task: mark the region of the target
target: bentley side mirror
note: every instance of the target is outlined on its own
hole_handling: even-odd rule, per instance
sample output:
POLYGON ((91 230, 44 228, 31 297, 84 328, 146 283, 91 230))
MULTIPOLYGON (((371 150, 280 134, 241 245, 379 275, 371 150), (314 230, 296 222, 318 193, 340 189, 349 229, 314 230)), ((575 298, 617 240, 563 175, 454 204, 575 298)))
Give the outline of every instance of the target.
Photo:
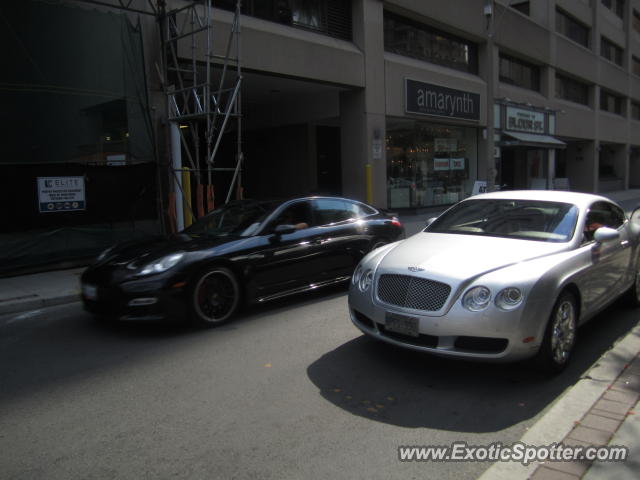
POLYGON ((632 223, 640 223, 640 206, 637 206, 632 212, 629 218, 632 223))
POLYGON ((594 240, 599 243, 603 243, 612 241, 618 239, 621 233, 614 229, 607 227, 599 227, 594 233, 594 240))

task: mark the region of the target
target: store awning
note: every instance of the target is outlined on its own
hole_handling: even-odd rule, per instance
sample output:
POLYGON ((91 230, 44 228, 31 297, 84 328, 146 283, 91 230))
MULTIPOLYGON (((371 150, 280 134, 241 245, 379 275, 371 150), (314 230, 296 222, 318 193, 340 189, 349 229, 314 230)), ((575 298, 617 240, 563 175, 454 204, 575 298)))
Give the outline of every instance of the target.
POLYGON ((558 149, 566 148, 566 143, 552 136, 517 132, 502 132, 503 140, 498 144, 503 147, 512 146, 525 146, 558 149))

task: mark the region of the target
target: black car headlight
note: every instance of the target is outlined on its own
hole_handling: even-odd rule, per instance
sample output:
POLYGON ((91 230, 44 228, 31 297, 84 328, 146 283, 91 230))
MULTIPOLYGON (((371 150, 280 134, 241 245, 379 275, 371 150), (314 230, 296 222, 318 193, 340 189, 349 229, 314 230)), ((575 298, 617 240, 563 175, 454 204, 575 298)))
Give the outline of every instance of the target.
POLYGON ((172 268, 180 262, 184 256, 184 253, 177 253, 168 255, 155 260, 152 262, 147 264, 143 267, 139 273, 141 275, 146 275, 156 273, 160 273, 168 270, 172 268))

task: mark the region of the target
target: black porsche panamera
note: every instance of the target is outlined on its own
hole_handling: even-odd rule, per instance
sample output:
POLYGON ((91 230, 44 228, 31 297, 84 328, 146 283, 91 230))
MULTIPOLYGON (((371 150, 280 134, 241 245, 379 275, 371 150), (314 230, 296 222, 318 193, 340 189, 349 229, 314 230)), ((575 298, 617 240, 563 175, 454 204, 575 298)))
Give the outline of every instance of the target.
POLYGON ((83 303, 86 310, 98 314, 125 319, 190 319, 205 325, 217 325, 229 321, 243 302, 263 302, 337 283, 347 281, 361 258, 374 248, 397 240, 404 236, 404 229, 397 218, 361 202, 337 197, 307 197, 284 201, 257 201, 245 200, 229 203, 205 216, 178 234, 118 244, 104 251, 81 277, 83 303))

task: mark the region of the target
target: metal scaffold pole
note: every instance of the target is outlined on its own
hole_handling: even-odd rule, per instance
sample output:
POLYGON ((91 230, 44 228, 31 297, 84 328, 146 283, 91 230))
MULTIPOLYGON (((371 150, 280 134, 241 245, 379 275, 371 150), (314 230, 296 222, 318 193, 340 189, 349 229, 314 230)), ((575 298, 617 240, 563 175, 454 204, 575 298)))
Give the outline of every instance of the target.
POLYGON ((193 206, 185 208, 185 224, 214 208, 214 184, 225 187, 223 180, 231 177, 224 202, 230 201, 235 190, 237 198, 242 198, 242 168, 243 162, 242 135, 241 87, 242 81, 240 27, 242 1, 236 0, 232 22, 214 18, 217 10, 213 0, 194 1, 187 3, 168 0, 78 0, 89 3, 156 17, 159 27, 162 52, 160 65, 156 65, 167 100, 168 137, 170 137, 168 171, 170 218, 179 219, 175 209, 180 205, 193 206), (226 158, 220 158, 222 145, 231 145, 231 140, 223 136, 234 131, 235 126, 236 141, 234 158, 229 157, 230 148, 224 147, 226 158), (194 202, 187 188, 183 187, 185 178, 196 185, 194 202), (224 29, 228 29, 225 43, 224 29))
MULTIPOLYGON (((240 60, 240 31, 241 1, 237 0, 232 23, 216 22, 216 29, 230 28, 225 44, 224 37, 214 30, 214 18, 215 10, 212 0, 196 2, 171 10, 160 16, 164 64, 162 68, 168 107, 168 120, 179 127, 180 149, 189 164, 188 174, 192 174, 196 192, 195 205, 191 212, 192 217, 199 216, 214 208, 214 183, 220 186, 224 177, 232 174, 225 202, 230 201, 234 188, 239 199, 242 194, 242 122, 240 94, 242 75, 240 60), (221 146, 230 140, 224 135, 234 132, 237 138, 235 156, 230 163, 228 158, 220 158, 221 146), (218 178, 218 174, 225 176, 218 178)), ((185 205, 192 205, 191 198, 183 198, 185 205)), ((186 190, 174 194, 186 196, 186 190)), ((183 172, 172 172, 174 176, 183 172)))

